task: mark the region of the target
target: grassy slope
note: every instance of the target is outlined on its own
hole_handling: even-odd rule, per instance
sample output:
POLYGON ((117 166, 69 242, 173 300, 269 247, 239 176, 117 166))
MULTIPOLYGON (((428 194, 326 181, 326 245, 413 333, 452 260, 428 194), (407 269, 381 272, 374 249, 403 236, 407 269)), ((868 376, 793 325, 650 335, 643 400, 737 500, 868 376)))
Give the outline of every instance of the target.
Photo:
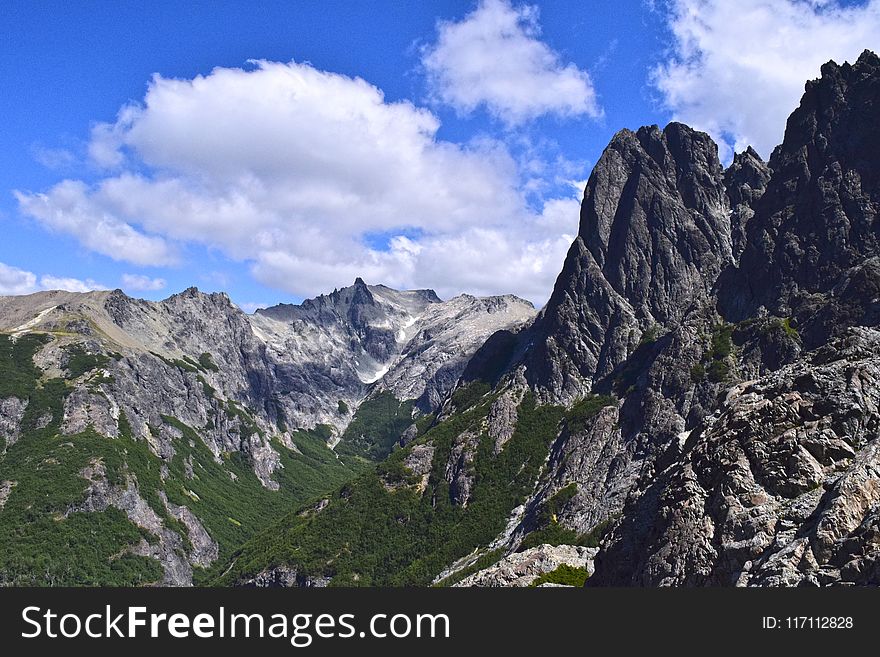
POLYGON ((40 380, 40 374, 31 357, 49 339, 45 336, 27 335, 14 342, 6 336, 0 335, 0 398, 15 397, 29 401, 22 423, 23 436, 0 455, 0 481, 16 482, 0 514, 0 583, 23 585, 135 585, 159 581, 163 572, 156 561, 125 553, 142 539, 142 532, 117 510, 100 513, 74 513, 65 518, 64 513, 71 505, 81 501, 87 484, 78 474, 94 456, 100 455, 110 477, 117 477, 122 465, 120 451, 106 439, 91 432, 59 438, 58 431, 67 384, 61 379, 40 380), (48 412, 53 418, 47 426, 39 427, 48 412))

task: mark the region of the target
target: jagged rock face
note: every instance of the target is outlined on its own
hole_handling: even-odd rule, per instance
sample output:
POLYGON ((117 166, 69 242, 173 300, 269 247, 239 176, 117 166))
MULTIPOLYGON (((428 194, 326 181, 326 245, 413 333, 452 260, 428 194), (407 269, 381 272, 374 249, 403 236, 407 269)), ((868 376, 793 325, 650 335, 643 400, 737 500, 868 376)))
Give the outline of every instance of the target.
POLYGON ((637 321, 630 305, 608 282, 582 238, 578 237, 570 249, 552 297, 538 319, 524 337, 532 347, 525 353, 525 368, 531 384, 543 392, 542 399, 570 402, 591 389, 593 378, 599 373, 607 373, 624 360, 637 343, 640 334, 637 321))
MULTIPOLYGON (((577 493, 559 516, 560 525, 582 534, 619 513, 629 492, 647 464, 708 411, 722 384, 717 381, 693 381, 692 370, 704 355, 716 320, 712 290, 714 279, 732 260, 728 196, 715 145, 707 135, 673 122, 663 132, 655 127, 617 133, 589 178, 582 209, 580 234, 571 248, 547 308, 520 341, 531 343, 523 358, 526 378, 544 400, 569 404, 591 392, 614 395, 619 400, 577 431, 564 431, 553 448, 547 470, 512 537, 514 542, 535 528, 534 515, 557 490, 569 483, 577 483, 577 493)), ((742 185, 752 178, 736 174, 742 185)))
POLYGON ((217 545, 209 537, 199 522, 186 507, 178 507, 178 515, 186 514, 192 528, 190 539, 198 546, 188 560, 181 536, 165 527, 161 519, 140 494, 134 481, 128 480, 125 486, 112 486, 107 480, 105 468, 99 460, 94 460, 82 471, 81 476, 89 483, 83 502, 73 506, 66 511, 65 516, 80 512, 101 512, 112 506, 124 512, 134 524, 159 538, 153 545, 143 538, 131 553, 156 558, 163 566, 164 576, 161 584, 167 586, 190 586, 192 581, 192 565, 209 566, 217 557, 217 545))
POLYGON ((532 382, 550 398, 568 402, 623 362, 636 347, 642 334, 651 327, 673 327, 689 312, 706 304, 714 277, 732 260, 728 197, 715 143, 705 134, 673 122, 661 132, 655 125, 635 131, 623 130, 615 135, 591 174, 582 204, 579 236, 571 248, 551 298, 529 337, 536 347, 531 349, 526 361, 532 382))
POLYGON ((580 235, 611 286, 629 302, 640 322, 668 325, 681 318, 693 304, 704 297, 713 278, 729 260, 730 246, 727 197, 716 146, 709 136, 679 123, 670 123, 662 132, 655 126, 633 132, 624 130, 615 135, 591 175, 582 205, 580 235))
MULTIPOLYGON (((767 170, 752 151, 741 155, 725 175, 735 226, 746 216, 745 243, 739 264, 724 271, 717 281, 718 307, 724 319, 738 323, 731 330, 733 359, 719 398, 700 385, 679 386, 678 409, 688 410, 679 440, 654 442, 664 448, 642 461, 643 473, 631 489, 620 519, 602 546, 590 585, 780 585, 875 584, 880 581, 877 472, 878 336, 877 327, 880 273, 875 216, 878 178, 876 110, 880 88, 880 60, 868 51, 853 65, 825 64, 822 79, 808 83, 802 103, 789 120, 784 143, 774 151, 767 170)), ((650 427, 654 414, 634 414, 633 423, 650 427)), ((646 388, 672 401, 676 398, 653 382, 646 388)), ((665 366, 672 377, 684 368, 671 362, 665 366)))
MULTIPOLYGON (((877 119, 880 90, 880 58, 867 50, 854 65, 830 62, 822 67, 822 77, 808 83, 800 106, 789 118, 783 143, 774 152, 768 164, 773 173, 760 200, 753 203, 754 215, 747 225, 746 242, 739 267, 728 271, 720 283, 719 297, 721 312, 732 321, 740 321, 764 310, 781 317, 795 317, 802 323, 801 332, 809 346, 818 346, 834 333, 835 325, 874 321, 878 313, 874 298, 863 298, 857 309, 846 308, 844 322, 839 321, 839 288, 854 267, 862 267, 865 260, 878 255, 877 205, 880 200, 880 130, 877 119)), ((878 288, 877 267, 860 271, 864 285, 878 288)))
MULTIPOLYGON (((623 507, 627 493, 638 476, 639 470, 633 459, 633 455, 621 435, 618 409, 612 405, 601 411, 594 422, 583 431, 564 433, 553 447, 547 469, 552 475, 547 482, 529 502, 532 510, 541 508, 556 492, 568 483, 577 482, 577 492, 559 513, 559 523, 583 535, 598 523, 618 513, 623 507)), ((525 522, 519 529, 521 534, 529 526, 525 522)))
MULTIPOLYGON (((880 90, 880 59, 866 52, 855 65, 825 65, 822 79, 809 83, 801 106, 791 117, 784 141, 766 165, 752 148, 736 155, 728 170, 721 172, 711 139, 677 125, 618 133, 595 168, 584 196, 580 234, 570 251, 550 302, 533 327, 514 337, 521 370, 544 401, 571 403, 591 392, 612 395, 615 401, 576 431, 563 430, 553 446, 544 474, 503 544, 511 548, 540 525, 559 490, 577 484, 554 523, 582 535, 611 520, 614 528, 599 554, 594 585, 772 585, 876 582, 878 554, 874 441, 877 436, 874 333, 857 331, 843 341, 828 341, 853 327, 880 324, 880 259, 876 254, 877 95, 880 90)), ((510 347, 499 337, 479 351, 473 371, 510 347)))
POLYGON ((362 348, 366 359, 358 359, 358 373, 365 383, 371 383, 375 376, 376 364, 386 363, 397 351, 397 343, 401 341, 407 329, 425 310, 429 304, 442 303, 432 290, 420 290, 400 292, 383 286, 367 286, 359 277, 352 286, 307 300, 300 305, 283 304, 255 312, 256 318, 270 318, 287 324, 315 326, 326 329, 330 332, 337 330, 345 333, 362 348))
POLYGON ((4 451, 16 442, 20 434, 20 424, 26 409, 27 404, 26 400, 22 400, 14 397, 10 397, 5 399, 0 400, 0 436, 4 441, 2 449, 4 451))
POLYGON ((479 298, 468 295, 461 295, 446 302, 431 305, 413 326, 415 334, 402 348, 399 355, 376 386, 376 391, 389 390, 400 400, 416 399, 419 410, 426 413, 437 410, 460 378, 471 357, 493 332, 519 328, 534 318, 535 310, 530 303, 511 295, 479 298))
POLYGON ((289 421, 296 426, 327 424, 343 429, 373 384, 382 378, 403 346, 413 335, 413 326, 430 305, 441 303, 432 290, 400 292, 381 286, 368 286, 359 278, 353 286, 294 305, 284 304, 258 311, 250 318, 255 335, 264 343, 273 366, 277 394, 289 421), (339 413, 340 399, 350 409, 350 413, 339 413))
POLYGON ((715 414, 689 435, 683 445, 674 445, 643 478, 637 494, 627 503, 622 520, 598 558, 597 575, 591 584, 678 585, 786 585, 876 582, 880 563, 880 515, 876 512, 880 496, 880 389, 876 385, 880 371, 880 331, 854 328, 849 335, 814 352, 807 358, 756 380, 735 386, 715 414))

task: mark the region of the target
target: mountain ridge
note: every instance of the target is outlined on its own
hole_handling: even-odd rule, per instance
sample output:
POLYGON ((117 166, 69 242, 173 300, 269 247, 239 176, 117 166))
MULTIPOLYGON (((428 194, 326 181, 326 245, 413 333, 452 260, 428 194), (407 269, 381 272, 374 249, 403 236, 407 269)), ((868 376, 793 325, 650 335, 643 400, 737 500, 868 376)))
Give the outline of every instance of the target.
MULTIPOLYGON (((0 388, 0 481, 4 496, 0 517, 0 543, 22 523, 35 533, 48 516, 31 514, 28 499, 39 487, 27 474, 40 463, 56 464, 53 487, 68 492, 45 510, 81 524, 113 517, 115 529, 105 537, 114 552, 130 555, 140 576, 155 577, 152 562, 161 564, 160 583, 183 586, 199 580, 237 545, 287 505, 304 503, 328 487, 352 477, 383 451, 452 387, 472 350, 494 330, 527 321, 534 311, 530 303, 511 297, 484 298, 462 297, 447 307, 430 291, 399 292, 380 285, 371 292, 361 280, 335 294, 355 301, 342 316, 310 312, 327 300, 307 301, 301 318, 288 323, 241 312, 225 293, 203 293, 192 287, 156 302, 130 298, 120 290, 79 293, 52 291, 21 297, 0 297, 0 366, 12 384, 0 388), (410 385, 384 385, 384 404, 369 403, 360 419, 361 408, 383 377, 365 378, 359 362, 374 358, 388 372, 403 358, 408 368, 421 367, 421 379, 410 385), (354 442, 342 437, 353 419, 363 431, 354 442), (471 331, 449 331, 450 321, 470 321, 471 331), (420 317, 429 304, 434 308, 424 327, 420 317), (284 339, 295 342, 296 349, 284 349, 284 339), (82 446, 71 455, 63 445, 82 446), (429 388, 420 411, 415 405, 429 388), (438 336, 422 335, 432 326, 438 336)), ((10 547, 8 560, 0 560, 0 582, 41 582, 28 559, 55 559, 51 531, 33 554, 25 555, 10 547)), ((73 575, 61 560, 46 569, 57 582, 97 583, 128 575, 114 574, 92 553, 81 558, 93 570, 73 575)))

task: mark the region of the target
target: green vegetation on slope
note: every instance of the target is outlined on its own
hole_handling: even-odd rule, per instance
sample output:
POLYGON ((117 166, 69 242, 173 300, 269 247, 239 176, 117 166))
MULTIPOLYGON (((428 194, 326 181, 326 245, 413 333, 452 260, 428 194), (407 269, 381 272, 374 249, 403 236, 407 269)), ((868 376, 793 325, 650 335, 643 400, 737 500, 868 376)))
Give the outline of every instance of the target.
POLYGON ((219 372, 219 368, 213 360, 213 357, 210 353, 206 352, 200 355, 198 362, 201 368, 205 371, 219 372))
POLYGON ((452 395, 452 405, 459 411, 464 411, 476 404, 481 398, 489 392, 491 388, 490 384, 484 381, 474 381, 458 388, 452 395))
MULTIPOLYGON (((427 585, 448 564, 490 542, 503 528, 512 509, 526 500, 557 432, 563 410, 550 406, 537 406, 533 396, 528 394, 520 406, 514 435, 496 457, 492 441, 481 429, 492 398, 431 428, 416 444, 431 443, 435 449, 427 488, 422 492, 411 486, 389 489, 379 474, 398 469, 386 465, 347 484, 330 497, 328 505, 319 513, 291 514, 249 542, 234 557, 230 569, 218 582, 228 584, 276 565, 295 564, 299 571, 310 576, 331 576, 333 585, 427 585), (475 480, 467 508, 452 503, 445 468, 456 438, 468 430, 479 433, 480 441, 474 461, 475 480)), ((391 460, 400 460, 414 448, 412 444, 392 455, 391 460)))
POLYGON ((0 456, 0 482, 9 482, 10 494, 0 512, 0 584, 19 585, 140 585, 159 581, 163 573, 157 561, 132 554, 131 549, 140 542, 144 533, 115 508, 100 512, 76 511, 73 507, 82 502, 88 483, 79 473, 91 463, 101 463, 109 480, 118 480, 124 463, 122 451, 114 440, 105 438, 90 430, 71 436, 58 436, 67 385, 61 378, 40 382, 40 372, 33 362, 33 354, 50 339, 46 336, 29 334, 14 341, 0 334, 0 397, 15 396, 29 400, 22 422, 22 436, 0 456))
POLYGON ((710 338, 710 345, 703 355, 701 362, 694 365, 691 369, 691 378, 697 382, 707 377, 712 383, 722 383, 729 377, 731 369, 731 358, 734 352, 732 337, 735 326, 731 324, 719 324, 713 328, 710 338))
MULTIPOLYGON (((273 475, 280 485, 279 491, 271 491, 263 486, 244 455, 237 451, 220 454, 219 464, 195 430, 171 416, 163 420, 183 433, 183 439, 175 443, 175 455, 168 464, 168 474, 163 482, 152 476, 148 488, 163 489, 171 503, 189 508, 200 520, 208 532, 220 545, 220 563, 253 535, 292 509, 350 479, 355 472, 328 449, 322 438, 307 432, 294 433, 294 442, 301 453, 291 451, 275 440, 272 445, 280 455, 282 466, 273 475), (187 463, 191 463, 192 477, 187 474, 187 463)), ((158 466, 158 460, 147 451, 138 460, 139 482, 146 466, 158 466)), ((198 574, 199 582, 208 579, 217 574, 212 571, 198 574)))
POLYGON ((78 343, 67 348, 68 358, 66 368, 69 371, 72 378, 76 378, 88 372, 104 366, 110 362, 110 358, 102 354, 93 354, 86 352, 83 346, 78 343))
POLYGON ((607 395, 601 395, 591 394, 586 397, 578 401, 566 412, 565 417, 566 425, 570 433, 574 434, 585 430, 590 422, 603 408, 617 404, 615 397, 607 395))
POLYGON ((536 587, 546 583, 558 584, 567 586, 582 587, 590 575, 585 568, 577 567, 566 564, 561 564, 554 570, 541 575, 530 584, 531 587, 536 587))
POLYGON ((16 482, 4 507, 0 512, 0 583, 19 585, 93 585, 126 586, 158 582, 162 576, 162 570, 157 561, 131 554, 131 550, 144 535, 121 511, 111 508, 101 512, 71 512, 73 507, 83 501, 88 483, 79 473, 93 461, 102 463, 110 480, 118 479, 123 468, 124 456, 117 442, 90 431, 71 436, 57 436, 54 432, 38 431, 25 435, 9 449, 0 465, 0 479, 16 482))
POLYGON ((0 334, 0 398, 15 397, 26 400, 34 389, 41 373, 33 361, 33 356, 42 346, 48 342, 49 338, 43 335, 27 334, 14 341, 7 335, 0 334))
MULTIPOLYGON (((174 442, 174 457, 165 462, 152 453, 146 441, 136 438, 125 412, 119 416, 119 437, 105 437, 90 428, 76 435, 59 435, 64 399, 71 389, 63 378, 43 380, 32 359, 37 350, 52 338, 31 333, 14 341, 0 334, 0 399, 12 396, 27 400, 20 439, 0 452, 0 483, 9 482, 10 494, 0 512, 0 584, 43 585, 139 585, 157 582, 163 577, 158 561, 131 554, 143 537, 150 542, 158 541, 129 521, 124 512, 112 507, 100 512, 76 510, 83 501, 89 482, 81 474, 86 467, 100 465, 109 484, 122 487, 136 485, 139 493, 169 529, 178 533, 189 547, 187 528, 168 512, 159 493, 165 492, 170 503, 189 507, 220 546, 220 564, 247 539, 289 511, 352 478, 363 465, 358 458, 339 458, 326 446, 326 428, 292 434, 297 450, 290 450, 275 439, 272 446, 280 453, 281 467, 272 474, 281 487, 277 493, 262 486, 242 452, 221 453, 218 462, 197 432, 172 416, 162 420, 183 433, 183 438, 174 442)), ((69 347, 68 371, 73 379, 108 363, 105 355, 86 353, 80 345, 69 347)), ((257 432, 252 416, 238 404, 229 403, 224 411, 241 419, 245 436, 257 432)), ((197 581, 212 579, 217 572, 196 573, 197 581)), ((211 358, 201 358, 200 367, 210 369, 211 358)))
POLYGON ((363 456, 373 461, 379 461, 392 452, 395 444, 413 421, 412 417, 413 401, 399 401, 390 391, 383 391, 362 403, 342 437, 342 441, 337 447, 337 451, 342 454, 363 456))

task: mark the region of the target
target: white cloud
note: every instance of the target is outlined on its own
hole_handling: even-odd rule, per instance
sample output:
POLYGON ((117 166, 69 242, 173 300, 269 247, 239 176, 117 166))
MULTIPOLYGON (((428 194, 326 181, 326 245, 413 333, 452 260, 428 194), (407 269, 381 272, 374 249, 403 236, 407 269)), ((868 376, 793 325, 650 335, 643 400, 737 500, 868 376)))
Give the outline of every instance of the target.
POLYGON ((722 158, 728 160, 733 152, 752 144, 765 159, 782 139, 787 117, 798 105, 806 81, 818 77, 821 64, 833 58, 838 63, 855 60, 864 48, 876 49, 880 44, 880 0, 845 7, 831 0, 672 0, 668 4, 670 28, 673 40, 670 56, 653 71, 653 81, 675 118, 708 132, 719 142, 722 158))
POLYGON ((173 264, 181 247, 195 242, 247 263, 258 280, 302 297, 350 284, 355 277, 401 287, 432 286, 442 294, 516 292, 541 302, 548 296, 569 242, 577 229, 578 211, 570 199, 548 204, 543 213, 530 210, 521 191, 519 165, 501 143, 485 139, 462 146, 437 139, 438 119, 430 112, 406 102, 386 102, 381 91, 361 79, 320 71, 306 64, 257 62, 247 69, 219 68, 189 81, 154 77, 142 104, 123 107, 116 123, 92 129, 92 159, 108 168, 104 178, 92 185, 66 179, 42 194, 18 193, 20 210, 51 229, 75 235, 85 247, 116 259, 142 265, 173 264), (387 235, 390 249, 370 247, 369 235, 387 235), (561 207, 570 209, 564 220, 557 216, 561 207))
POLYGON ((73 292, 87 292, 107 289, 107 287, 89 278, 84 280, 67 277, 57 277, 49 275, 43 275, 40 280, 40 288, 44 290, 61 290, 73 292))
POLYGON ((76 163, 77 157, 70 151, 63 148, 49 148, 38 145, 33 145, 30 150, 32 156, 36 162, 49 169, 56 169, 61 170, 70 168, 76 163))
POLYGON ((151 278, 145 275, 129 274, 122 274, 122 280, 123 286, 127 289, 139 291, 157 291, 166 288, 166 280, 162 278, 151 278))
POLYGON ((0 263, 0 295, 14 295, 29 294, 37 289, 36 283, 37 279, 36 275, 31 272, 0 263))
POLYGON ((44 290, 62 290, 74 292, 86 292, 108 288, 91 279, 82 280, 68 277, 58 277, 51 275, 44 275, 39 278, 39 282, 36 274, 16 267, 10 266, 0 262, 0 295, 22 295, 44 290))
POLYGON ((484 105, 491 114, 510 125, 516 125, 545 114, 567 117, 582 116, 598 117, 602 115, 589 74, 572 63, 564 63, 561 56, 540 39, 537 7, 526 5, 515 6, 504 0, 482 0, 476 9, 459 22, 439 22, 436 43, 422 51, 422 61, 437 99, 466 114, 484 105))
POLYGON ((521 219, 502 226, 474 226, 452 233, 434 235, 416 241, 403 236, 394 238, 388 252, 368 251, 361 260, 340 263, 326 262, 318 264, 301 256, 282 251, 266 251, 254 265, 254 276, 270 285, 282 288, 290 280, 311 281, 315 289, 326 290, 332 286, 320 283, 336 275, 344 286, 359 275, 369 283, 382 283, 399 288, 434 288, 442 298, 449 298, 464 291, 479 295, 514 293, 541 305, 549 296, 568 249, 577 233, 580 203, 574 199, 555 199, 546 204, 542 214, 521 219))
POLYGON ((14 192, 22 212, 36 219, 48 229, 76 236, 82 244, 91 250, 118 260, 143 265, 167 265, 176 263, 177 257, 173 249, 160 237, 146 235, 113 215, 100 196, 95 194, 81 181, 65 180, 51 188, 47 193, 33 194, 18 191, 14 192))

